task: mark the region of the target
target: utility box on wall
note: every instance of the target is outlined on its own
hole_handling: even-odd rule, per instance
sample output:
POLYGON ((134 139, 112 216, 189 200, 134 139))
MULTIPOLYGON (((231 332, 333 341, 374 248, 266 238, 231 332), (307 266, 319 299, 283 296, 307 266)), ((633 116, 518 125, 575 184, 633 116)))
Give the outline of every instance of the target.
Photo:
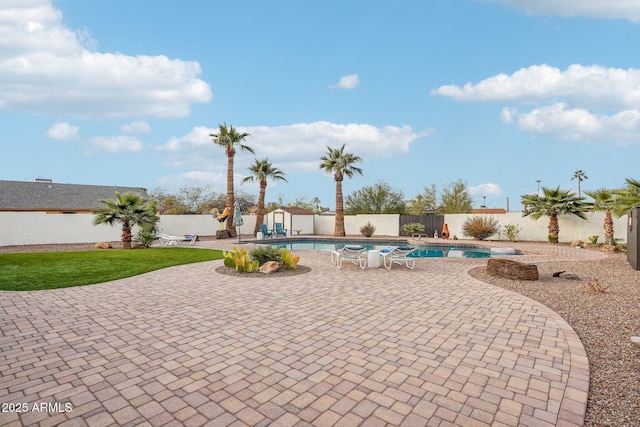
POLYGON ((628 215, 627 236, 627 246, 628 261, 634 270, 640 270, 640 208, 635 208, 630 211, 628 215))

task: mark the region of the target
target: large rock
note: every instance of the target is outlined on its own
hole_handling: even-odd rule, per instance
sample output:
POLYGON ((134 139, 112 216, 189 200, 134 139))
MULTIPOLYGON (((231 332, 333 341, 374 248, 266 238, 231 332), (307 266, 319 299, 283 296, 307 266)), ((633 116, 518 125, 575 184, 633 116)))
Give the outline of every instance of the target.
POLYGON ((258 268, 259 271, 266 274, 272 273, 278 271, 280 267, 280 264, 276 261, 268 261, 258 268))
POLYGON ((538 280, 539 276, 537 266, 533 264, 528 264, 506 259, 492 259, 494 258, 488 260, 486 270, 487 274, 504 278, 515 280, 538 280))
POLYGON ((100 242, 95 245, 96 250, 97 249, 111 249, 112 247, 111 243, 107 242, 100 242))

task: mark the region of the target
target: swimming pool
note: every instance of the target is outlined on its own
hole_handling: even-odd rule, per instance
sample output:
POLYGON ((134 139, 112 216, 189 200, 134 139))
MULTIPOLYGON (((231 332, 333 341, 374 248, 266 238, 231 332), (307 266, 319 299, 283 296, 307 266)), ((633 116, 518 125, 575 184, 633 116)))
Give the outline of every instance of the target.
POLYGON ((269 242, 269 240, 258 242, 257 243, 269 245, 281 248, 286 248, 292 251, 299 250, 316 250, 333 251, 341 248, 347 245, 360 245, 365 247, 369 250, 378 250, 383 249, 389 246, 408 246, 418 248, 414 252, 410 254, 410 257, 421 258, 446 257, 481 258, 491 258, 491 249, 486 247, 477 246, 470 244, 449 242, 440 244, 414 245, 410 244, 406 241, 390 240, 356 240, 350 241, 342 240, 300 239, 288 239, 279 241, 269 242))

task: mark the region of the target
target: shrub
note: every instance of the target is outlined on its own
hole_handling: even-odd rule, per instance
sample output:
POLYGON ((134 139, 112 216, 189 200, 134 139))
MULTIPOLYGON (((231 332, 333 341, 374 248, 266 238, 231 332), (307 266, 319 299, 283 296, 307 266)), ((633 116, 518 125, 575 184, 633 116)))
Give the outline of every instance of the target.
POLYGON ((467 218, 462 226, 463 234, 466 236, 472 237, 476 239, 483 240, 498 232, 499 228, 499 222, 492 216, 488 216, 480 215, 467 218))
POLYGON ((583 287, 584 290, 590 293, 606 293, 610 287, 610 285, 604 285, 600 282, 598 278, 593 278, 595 279, 591 282, 586 283, 583 287))
POLYGON ((157 235, 159 228, 156 221, 155 223, 146 224, 141 227, 138 231, 134 239, 135 242, 148 248, 156 241, 160 238, 157 235))
POLYGON ((424 233, 425 229, 425 225, 418 223, 408 223, 410 224, 406 224, 402 227, 402 231, 404 234, 411 235, 418 233, 424 233))
POLYGON ((597 244, 599 237, 598 235, 591 235, 593 236, 589 236, 588 239, 592 244, 597 244))
POLYGON ((298 267, 297 264, 300 258, 300 256, 293 255, 287 248, 280 248, 282 264, 286 270, 297 270, 298 267))
POLYGON ((279 248, 271 246, 263 245, 259 245, 254 248, 249 254, 252 260, 257 260, 259 265, 263 265, 265 263, 269 261, 276 261, 280 264, 282 262, 281 257, 281 252, 279 248))
POLYGON ((519 225, 515 224, 508 224, 504 226, 505 233, 508 239, 513 242, 517 241, 518 235, 519 233, 522 229, 519 225))
POLYGON ((366 237, 371 237, 374 233, 376 229, 374 225, 369 222, 366 223, 360 227, 360 232, 366 237))
POLYGON ((558 236, 556 235, 549 234, 548 237, 548 241, 551 243, 558 243, 558 236))
POLYGON ((223 251, 224 261, 224 266, 231 268, 235 267, 236 271, 241 272, 245 272, 250 273, 257 268, 259 265, 257 260, 251 261, 245 249, 240 249, 235 246, 233 251, 223 251))

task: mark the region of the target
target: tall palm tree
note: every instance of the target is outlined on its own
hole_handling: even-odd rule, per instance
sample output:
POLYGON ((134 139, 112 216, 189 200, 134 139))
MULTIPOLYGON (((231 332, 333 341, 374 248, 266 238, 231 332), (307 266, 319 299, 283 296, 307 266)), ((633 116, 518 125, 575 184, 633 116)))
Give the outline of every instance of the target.
POLYGON ((587 219, 584 213, 585 207, 581 198, 576 196, 572 191, 566 191, 562 190, 558 187, 554 189, 542 187, 542 195, 524 195, 520 197, 525 209, 522 216, 530 216, 536 220, 544 216, 549 216, 550 218, 548 229, 550 242, 557 242, 559 234, 558 214, 574 215, 582 219, 587 219))
POLYGON ((614 245, 614 225, 612 217, 612 212, 616 207, 619 202, 619 196, 613 193, 609 189, 604 188, 593 191, 584 192, 595 201, 588 204, 594 211, 600 211, 605 212, 604 226, 605 244, 610 245, 614 245))
POLYGON ((260 231, 260 224, 264 223, 265 205, 265 195, 268 179, 287 181, 284 177, 285 173, 270 163, 267 158, 261 159, 263 160, 254 159, 254 164, 249 167, 251 174, 243 179, 242 183, 258 181, 260 186, 259 196, 258 200, 256 216, 256 221, 254 229, 254 235, 260 231))
POLYGON ((578 196, 580 199, 581 195, 581 182, 584 180, 588 179, 585 172, 581 170, 576 170, 573 175, 571 179, 572 180, 577 179, 578 181, 578 196))
POLYGON ((614 209, 615 216, 620 217, 628 213, 633 209, 640 207, 640 180, 630 178, 626 178, 626 183, 624 188, 618 190, 614 190, 613 193, 619 196, 619 202, 614 209))
POLYGON ((334 236, 341 237, 345 237, 344 220, 344 208, 342 186, 342 182, 345 176, 351 178, 355 173, 362 174, 362 170, 353 164, 363 161, 360 157, 352 154, 344 152, 345 144, 340 147, 336 148, 327 147, 328 151, 327 154, 321 157, 320 169, 324 170, 328 174, 332 174, 336 184, 336 211, 334 231, 334 236))
POLYGON ((93 211, 94 216, 93 225, 108 224, 112 226, 118 223, 122 223, 122 231, 121 235, 122 249, 131 249, 132 233, 132 227, 136 225, 143 227, 155 225, 159 219, 156 213, 156 202, 144 198, 136 193, 128 193, 122 194, 115 192, 116 200, 100 200, 105 206, 97 209, 93 211))
POLYGON ((247 133, 239 133, 234 126, 227 126, 226 123, 223 125, 219 125, 219 132, 209 134, 213 138, 213 142, 218 145, 225 148, 227 159, 227 185, 226 204, 229 208, 229 214, 226 219, 226 229, 232 238, 236 236, 235 228, 233 225, 234 188, 234 158, 236 151, 236 146, 253 154, 254 150, 250 147, 243 144, 246 137, 251 136, 247 133))

